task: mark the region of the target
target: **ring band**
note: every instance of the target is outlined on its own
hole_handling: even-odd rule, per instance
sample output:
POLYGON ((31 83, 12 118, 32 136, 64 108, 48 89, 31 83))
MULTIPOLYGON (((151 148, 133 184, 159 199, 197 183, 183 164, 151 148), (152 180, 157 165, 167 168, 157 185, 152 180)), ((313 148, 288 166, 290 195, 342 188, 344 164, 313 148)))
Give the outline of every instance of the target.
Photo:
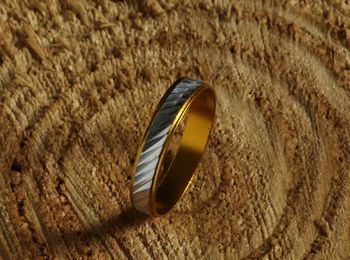
POLYGON ((150 124, 143 137, 136 156, 134 171, 132 177, 130 194, 133 206, 139 211, 152 216, 162 215, 168 212, 176 203, 188 187, 194 172, 207 143, 208 137, 213 124, 215 114, 216 102, 216 96, 214 90, 208 85, 198 80, 194 80, 186 78, 181 78, 174 82, 162 98, 153 116, 150 124), (179 125, 185 114, 188 118, 177 152, 165 174, 160 179, 160 172, 163 161, 172 136, 179 125))

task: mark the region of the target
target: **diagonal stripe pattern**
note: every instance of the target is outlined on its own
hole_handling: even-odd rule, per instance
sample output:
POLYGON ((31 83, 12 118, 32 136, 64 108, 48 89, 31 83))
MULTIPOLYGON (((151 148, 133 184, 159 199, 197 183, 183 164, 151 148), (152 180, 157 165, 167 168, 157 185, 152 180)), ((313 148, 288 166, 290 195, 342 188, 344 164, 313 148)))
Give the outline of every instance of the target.
POLYGON ((202 84, 202 81, 189 79, 185 78, 178 82, 159 109, 152 122, 146 137, 137 165, 134 178, 132 200, 136 209, 149 215, 150 201, 150 192, 156 168, 159 162, 159 158, 175 117, 188 97, 193 93, 196 88, 202 84))

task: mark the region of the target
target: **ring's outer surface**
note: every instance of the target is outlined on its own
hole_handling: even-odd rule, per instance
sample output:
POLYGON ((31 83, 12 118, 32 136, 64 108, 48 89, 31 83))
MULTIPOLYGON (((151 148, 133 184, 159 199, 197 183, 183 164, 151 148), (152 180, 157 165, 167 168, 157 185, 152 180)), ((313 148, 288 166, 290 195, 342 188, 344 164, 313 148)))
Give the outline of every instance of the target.
POLYGON ((154 216, 162 215, 168 212, 176 203, 187 188, 190 182, 197 165, 205 148, 210 131, 214 120, 216 103, 216 96, 214 90, 208 85, 198 80, 194 80, 186 78, 181 78, 176 81, 168 90, 159 103, 152 120, 141 141, 135 161, 135 168, 132 175, 131 188, 131 197, 133 205, 137 210, 149 215, 154 216), (179 124, 185 113, 189 115, 182 138, 180 142, 178 150, 161 183, 157 183, 161 166, 171 138, 175 130, 179 124))

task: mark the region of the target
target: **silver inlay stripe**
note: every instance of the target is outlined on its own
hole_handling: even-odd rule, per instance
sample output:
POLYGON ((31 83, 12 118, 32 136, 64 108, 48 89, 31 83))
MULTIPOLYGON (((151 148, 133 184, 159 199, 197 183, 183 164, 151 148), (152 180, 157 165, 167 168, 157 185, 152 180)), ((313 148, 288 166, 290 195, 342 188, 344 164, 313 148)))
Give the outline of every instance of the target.
POLYGON ((150 215, 150 193, 154 175, 155 174, 155 170, 158 164, 160 155, 172 124, 178 112, 188 97, 193 93, 196 88, 202 84, 202 81, 187 79, 183 79, 177 84, 168 96, 165 101, 161 106, 154 118, 149 129, 141 154, 138 161, 134 178, 133 191, 132 197, 135 208, 142 212, 150 215))

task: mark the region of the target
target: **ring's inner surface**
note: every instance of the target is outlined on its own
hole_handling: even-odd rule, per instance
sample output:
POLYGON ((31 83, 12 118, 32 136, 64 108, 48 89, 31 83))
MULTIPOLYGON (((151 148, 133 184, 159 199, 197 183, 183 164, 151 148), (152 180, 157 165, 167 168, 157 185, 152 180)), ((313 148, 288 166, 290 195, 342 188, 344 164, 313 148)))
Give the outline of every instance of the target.
POLYGON ((164 214, 170 210, 180 198, 188 186, 205 147, 214 117, 215 109, 215 96, 212 89, 206 88, 198 93, 191 101, 185 113, 177 125, 171 137, 171 140, 161 162, 161 166, 156 183, 156 192, 155 196, 156 210, 158 214, 164 214))

